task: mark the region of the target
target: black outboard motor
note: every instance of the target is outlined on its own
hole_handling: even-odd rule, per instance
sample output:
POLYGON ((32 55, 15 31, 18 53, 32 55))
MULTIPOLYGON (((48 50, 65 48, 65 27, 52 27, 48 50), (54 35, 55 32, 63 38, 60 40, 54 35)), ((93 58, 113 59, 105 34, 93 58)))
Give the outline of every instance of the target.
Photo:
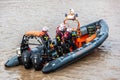
POLYGON ((30 57, 31 56, 31 52, 26 50, 26 52, 25 50, 22 54, 22 62, 25 68, 26 69, 30 69, 32 67, 32 63, 30 57))
POLYGON ((34 53, 32 56, 32 62, 33 66, 36 71, 39 70, 41 70, 43 67, 42 58, 40 54, 41 53, 34 53))
POLYGON ((42 56, 43 50, 43 46, 39 46, 39 47, 34 48, 31 50, 31 54, 32 64, 35 70, 38 71, 36 70, 41 70, 43 68, 43 64, 42 60, 43 62, 42 56))
POLYGON ((32 67, 33 66, 35 70, 41 70, 42 69, 44 64, 52 60, 52 57, 50 53, 51 53, 51 50, 49 44, 50 46, 51 40, 45 41, 47 40, 44 40, 42 36, 28 35, 24 35, 22 41, 20 50, 21 52, 22 62, 25 68, 28 69, 32 67), (29 40, 30 39, 36 39, 39 44, 30 43, 29 40), (29 45, 31 44, 32 45, 38 45, 38 46, 31 49, 30 49, 29 45))

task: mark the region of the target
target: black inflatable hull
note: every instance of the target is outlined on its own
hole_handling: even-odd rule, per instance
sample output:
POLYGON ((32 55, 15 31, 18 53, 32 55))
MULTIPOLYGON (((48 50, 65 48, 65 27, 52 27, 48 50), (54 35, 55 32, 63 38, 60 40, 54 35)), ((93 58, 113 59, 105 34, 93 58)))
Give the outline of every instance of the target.
POLYGON ((17 55, 13 57, 8 60, 5 64, 6 67, 11 67, 18 66, 20 64, 19 57, 17 55))
POLYGON ((81 58, 88 54, 89 54, 89 52, 98 47, 105 41, 108 36, 108 31, 109 33, 108 26, 104 20, 100 20, 98 21, 97 21, 93 23, 89 24, 85 26, 80 27, 82 28, 87 27, 93 25, 97 23, 99 23, 99 24, 101 27, 100 32, 94 40, 77 49, 74 51, 67 54, 52 61, 51 61, 44 66, 42 70, 43 73, 47 73, 52 72, 70 63, 75 61, 76 60, 81 58))

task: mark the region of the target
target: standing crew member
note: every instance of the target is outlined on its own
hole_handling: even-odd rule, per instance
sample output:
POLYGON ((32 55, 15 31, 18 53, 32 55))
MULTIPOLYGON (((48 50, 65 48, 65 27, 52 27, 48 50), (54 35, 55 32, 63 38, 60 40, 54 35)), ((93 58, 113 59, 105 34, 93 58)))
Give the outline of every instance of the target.
POLYGON ((48 27, 45 26, 45 28, 44 26, 42 30, 43 34, 42 38, 44 46, 44 47, 43 51, 44 49, 43 54, 43 62, 45 63, 52 59, 52 55, 50 55, 50 52, 49 54, 51 40, 48 34, 48 27))
POLYGON ((57 44, 56 49, 59 56, 62 56, 63 54, 63 48, 64 38, 63 40, 64 34, 64 26, 62 25, 60 25, 57 31, 59 32, 56 32, 56 38, 57 44))
POLYGON ((48 49, 49 47, 49 43, 51 40, 48 34, 48 27, 44 26, 46 27, 43 27, 42 31, 43 33, 43 37, 42 35, 43 41, 48 49))

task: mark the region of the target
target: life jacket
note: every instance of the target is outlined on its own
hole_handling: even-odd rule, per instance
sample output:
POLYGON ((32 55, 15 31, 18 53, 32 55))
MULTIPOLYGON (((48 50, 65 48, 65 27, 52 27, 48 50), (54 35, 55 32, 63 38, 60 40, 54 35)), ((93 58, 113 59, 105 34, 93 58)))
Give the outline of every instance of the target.
POLYGON ((48 41, 49 38, 48 35, 45 34, 43 37, 44 42, 45 41, 48 41))
POLYGON ((46 33, 44 36, 43 34, 43 39, 44 41, 48 41, 49 39, 49 37, 46 33))
POLYGON ((68 40, 70 33, 66 31, 64 34, 64 39, 68 40))
POLYGON ((58 42, 60 42, 64 40, 64 33, 60 31, 58 31, 60 32, 56 34, 56 38, 58 42))
POLYGON ((42 35, 44 41, 48 41, 50 38, 48 34, 49 33, 44 33, 43 37, 42 35))

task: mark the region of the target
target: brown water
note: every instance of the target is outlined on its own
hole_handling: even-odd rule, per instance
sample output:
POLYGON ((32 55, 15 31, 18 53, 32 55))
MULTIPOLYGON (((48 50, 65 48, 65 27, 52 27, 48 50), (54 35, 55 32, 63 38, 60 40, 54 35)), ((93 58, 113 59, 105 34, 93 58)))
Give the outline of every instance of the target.
POLYGON ((0 80, 120 80, 120 46, 119 48, 120 42, 120 0, 25 0, 0 0, 0 58, 0 80), (79 20, 81 21, 81 25, 84 25, 97 20, 102 19, 106 20, 109 26, 109 36, 107 40, 97 49, 96 49, 89 55, 75 63, 63 69, 53 73, 48 74, 44 74, 40 71, 34 71, 34 69, 29 70, 25 70, 23 66, 20 66, 12 68, 6 68, 4 67, 4 63, 11 57, 15 55, 15 52, 16 48, 20 46, 20 42, 24 33, 27 31, 36 30, 40 30, 44 26, 49 26, 50 29, 49 32, 52 38, 55 34, 55 30, 57 25, 63 21, 64 17, 64 13, 68 12, 69 8, 73 8, 79 15, 79 20))

